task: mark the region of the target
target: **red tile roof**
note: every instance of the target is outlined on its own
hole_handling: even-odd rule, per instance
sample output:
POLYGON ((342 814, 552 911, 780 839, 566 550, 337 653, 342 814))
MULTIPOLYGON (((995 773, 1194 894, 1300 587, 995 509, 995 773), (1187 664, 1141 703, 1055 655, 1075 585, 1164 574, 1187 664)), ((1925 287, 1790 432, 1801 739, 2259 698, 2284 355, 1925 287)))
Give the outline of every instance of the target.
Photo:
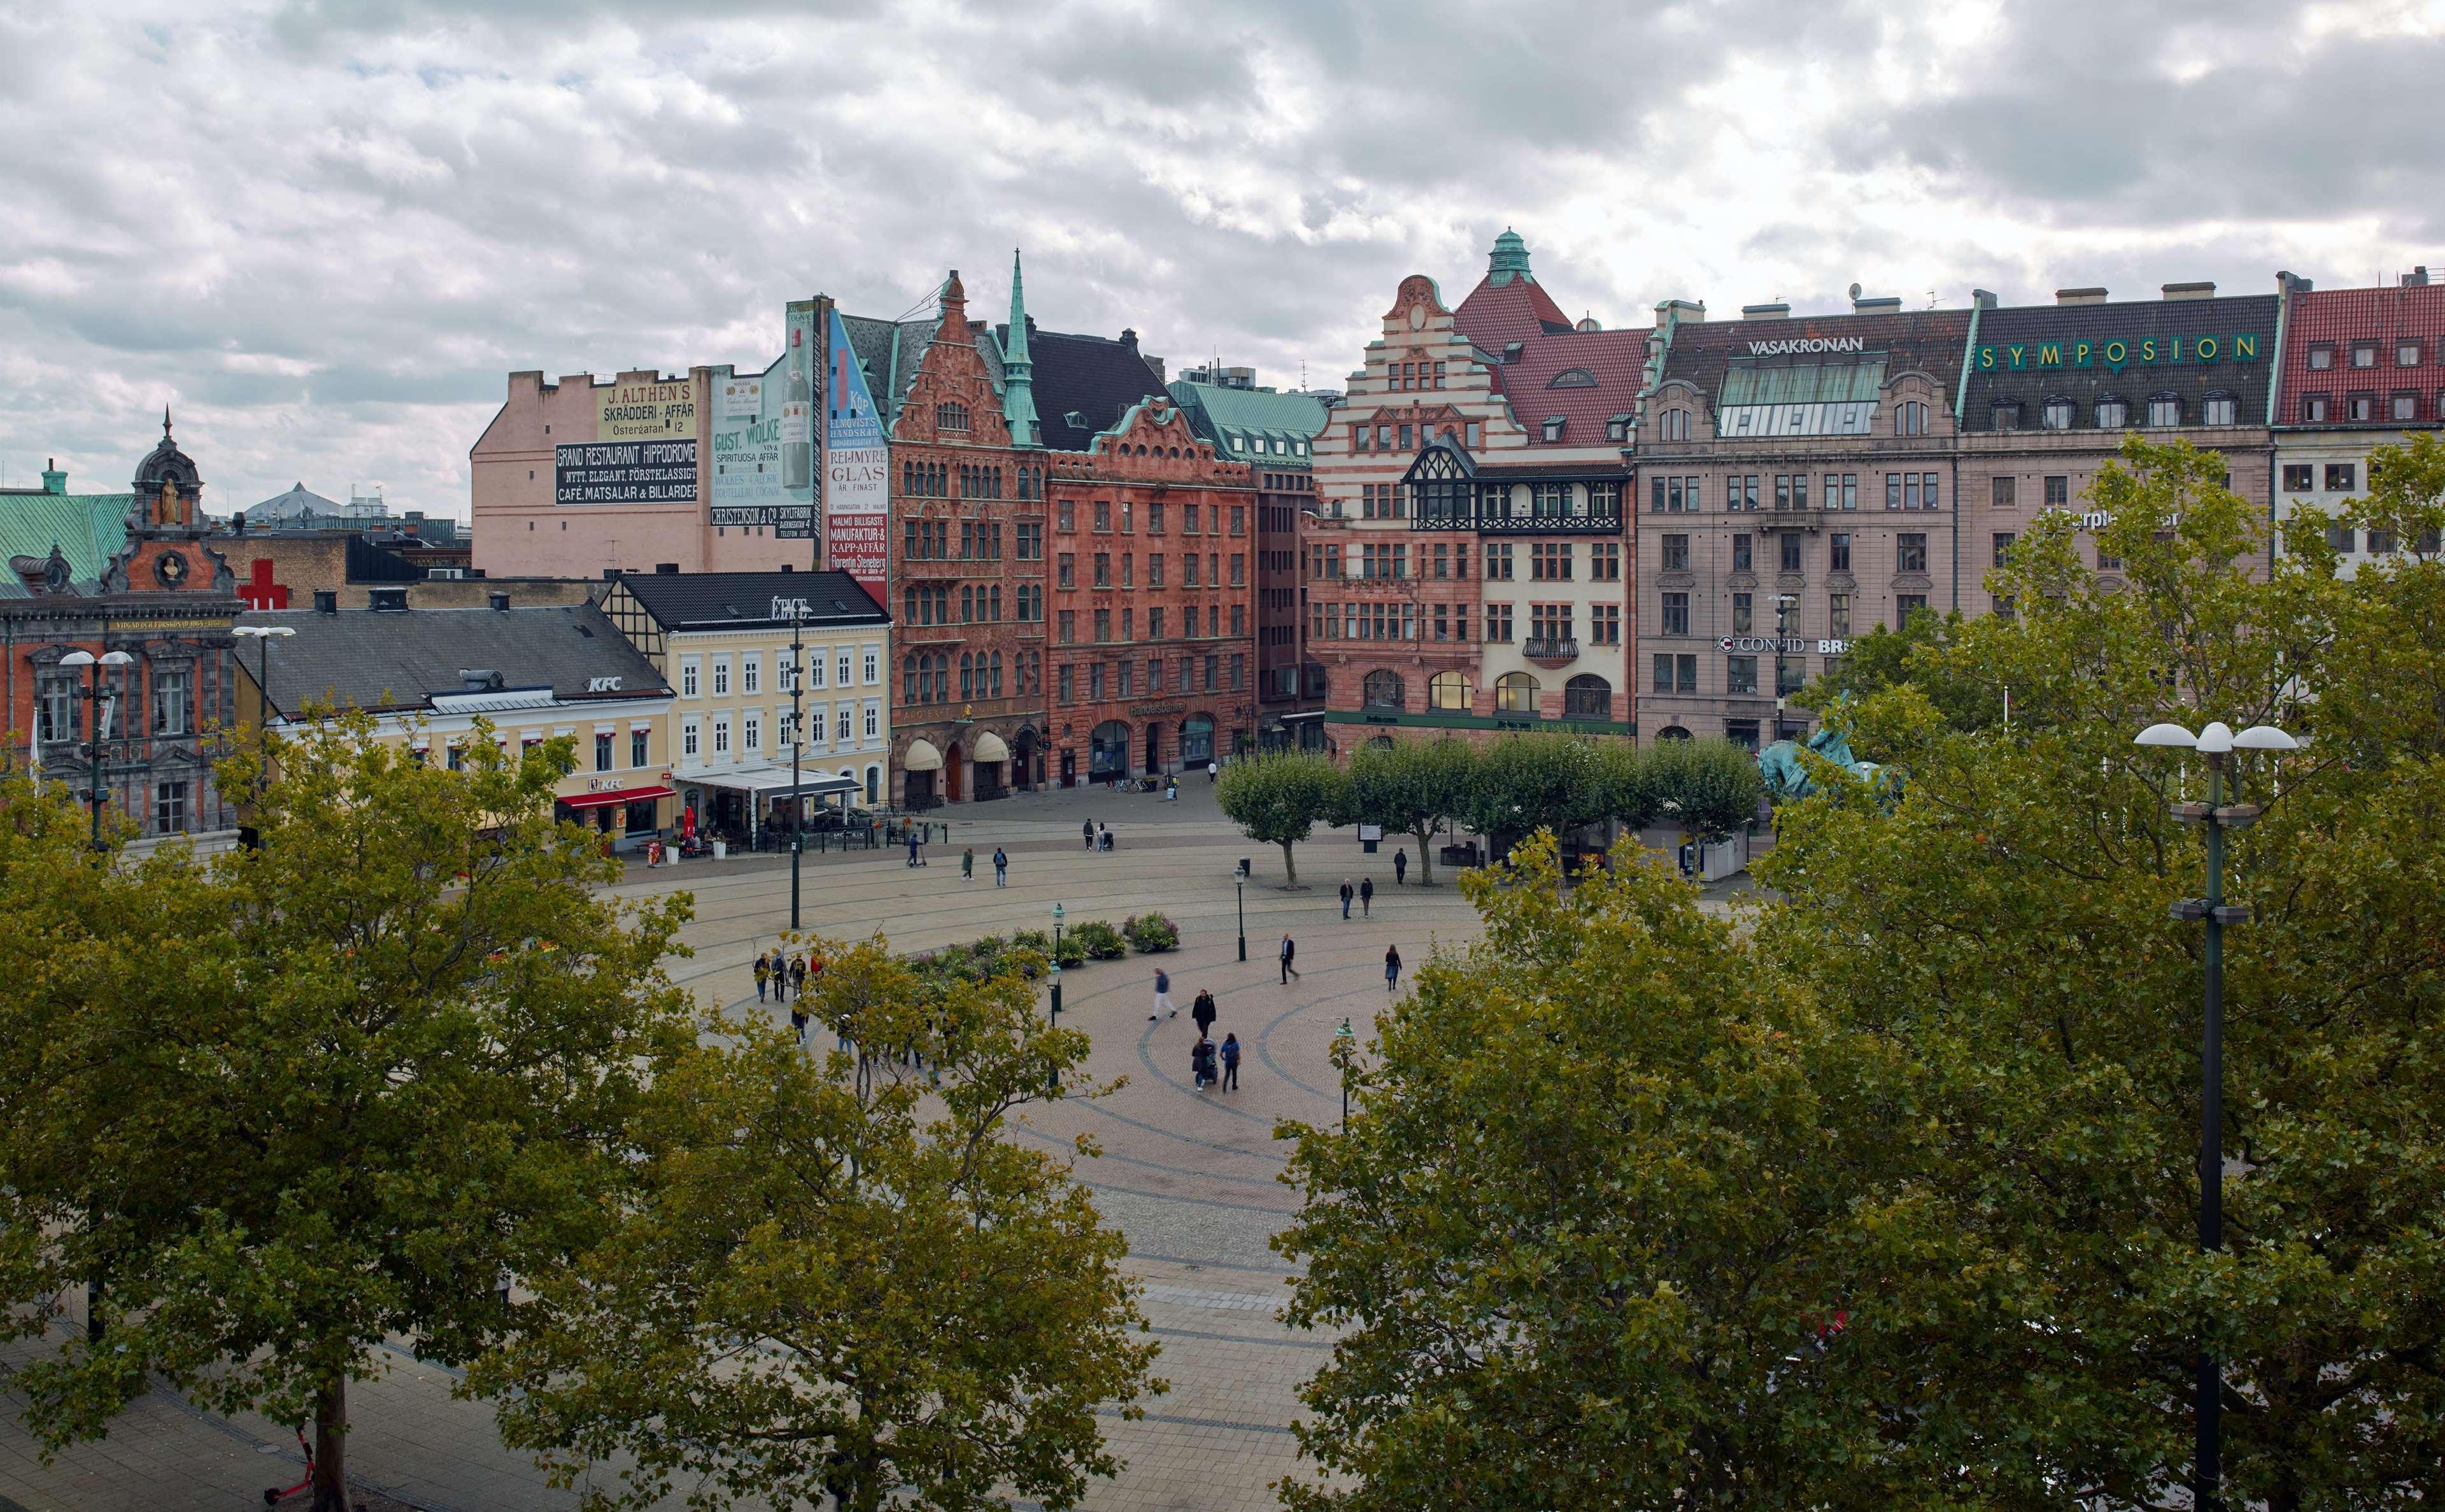
MULTIPOLYGON (((2445 418, 2445 285, 2295 291, 2288 294, 2276 424, 2301 424, 2301 399, 2310 392, 2331 396, 2327 425, 2345 425, 2343 401, 2348 394, 2365 392, 2380 396, 2380 415, 2390 416, 2390 405, 2381 401, 2397 390, 2417 391, 2417 421, 2435 424, 2445 418), (2349 365, 2354 342, 2377 343, 2377 366, 2356 370, 2349 365), (2420 364, 2410 369, 2397 365, 2397 345, 2415 341, 2420 347, 2420 364), (2333 348, 2332 368, 2315 371, 2309 365, 2311 348, 2322 345, 2333 348)), ((2378 429, 2398 428, 2403 422, 2386 419, 2370 423, 2378 429)))
POLYGON ((1558 329, 1568 332, 1573 324, 1543 288, 1526 274, 1512 275, 1499 287, 1489 272, 1454 311, 1458 328, 1478 345, 1498 353, 1510 342, 1531 340, 1558 329))
POLYGON ((1547 335, 1527 339, 1517 360, 1498 369, 1516 418, 1537 445, 1543 444, 1543 423, 1557 414, 1567 420, 1559 445, 1601 444, 1606 439, 1606 422, 1614 416, 1634 413, 1641 385, 1648 329, 1631 328, 1547 335), (1595 378, 1595 385, 1550 386, 1557 378, 1577 370, 1595 378))

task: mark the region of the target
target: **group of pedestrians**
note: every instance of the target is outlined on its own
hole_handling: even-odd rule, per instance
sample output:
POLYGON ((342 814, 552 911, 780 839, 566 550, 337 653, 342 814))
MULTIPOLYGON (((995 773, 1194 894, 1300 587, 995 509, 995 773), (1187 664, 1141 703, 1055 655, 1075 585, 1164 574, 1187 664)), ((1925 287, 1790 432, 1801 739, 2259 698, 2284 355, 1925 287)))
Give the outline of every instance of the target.
POLYGON ((1113 840, 1109 826, 1093 820, 1082 821, 1082 837, 1085 849, 1092 852, 1098 851, 1109 852, 1113 849, 1113 840))
MULTIPOLYGON (((996 887, 1005 887, 1007 882, 1008 858, 1004 849, 998 845, 992 856, 995 883, 996 887)), ((961 860, 961 877, 963 883, 973 881, 975 870, 975 852, 973 847, 964 849, 961 860)))
POLYGON ((1343 920, 1349 920, 1353 898, 1361 904, 1363 916, 1372 919, 1372 901, 1375 891, 1372 877, 1362 879, 1354 891, 1349 879, 1345 878, 1339 889, 1343 920))
POLYGON ((790 1019, 795 1036, 802 1044, 809 1017, 803 1006, 803 997, 809 979, 819 979, 825 966, 821 955, 788 954, 776 945, 769 954, 757 954, 752 966, 759 1002, 769 999, 776 1003, 791 1002, 790 1019))
MULTIPOLYGON (((1201 990, 1192 1003, 1191 1016, 1198 1036, 1192 1050, 1192 1077, 1198 1092, 1219 1084, 1224 1091, 1238 1091, 1241 1050, 1235 1034, 1226 1034, 1220 1047, 1211 1038, 1211 1030, 1219 1016, 1219 1005, 1210 990, 1201 990)), ((1170 981, 1167 970, 1157 966, 1154 987, 1154 1011, 1149 1013, 1148 1022, 1178 1016, 1169 995, 1170 981)))

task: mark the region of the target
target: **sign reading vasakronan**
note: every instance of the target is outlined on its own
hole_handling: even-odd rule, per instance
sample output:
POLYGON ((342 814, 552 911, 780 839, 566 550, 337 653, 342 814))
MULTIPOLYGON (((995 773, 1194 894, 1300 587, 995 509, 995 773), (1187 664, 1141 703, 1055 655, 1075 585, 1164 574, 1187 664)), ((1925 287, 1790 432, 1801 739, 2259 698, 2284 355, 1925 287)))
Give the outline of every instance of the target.
POLYGON ((1864 350, 1864 338, 1856 336, 1842 337, 1793 338, 1753 341, 1747 343, 1749 356, 1833 353, 1858 353, 1864 350))
POLYGON ((698 440, 692 439, 674 440, 597 442, 555 446, 555 505, 694 503, 697 499, 698 440))

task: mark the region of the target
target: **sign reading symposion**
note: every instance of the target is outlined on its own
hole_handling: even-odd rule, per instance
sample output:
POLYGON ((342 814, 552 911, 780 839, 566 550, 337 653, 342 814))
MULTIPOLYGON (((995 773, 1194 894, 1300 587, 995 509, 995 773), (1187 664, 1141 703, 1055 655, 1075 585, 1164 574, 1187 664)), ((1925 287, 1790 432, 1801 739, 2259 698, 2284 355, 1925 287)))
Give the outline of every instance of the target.
POLYGON ((886 435, 837 309, 830 313, 825 442, 827 562, 830 567, 848 572, 881 602, 887 602, 887 576, 888 533, 887 504, 889 467, 886 435))
POLYGON ((554 503, 561 506, 694 503, 698 501, 698 404, 692 378, 660 380, 625 379, 601 389, 597 395, 596 438, 592 442, 565 443, 554 446, 554 503))

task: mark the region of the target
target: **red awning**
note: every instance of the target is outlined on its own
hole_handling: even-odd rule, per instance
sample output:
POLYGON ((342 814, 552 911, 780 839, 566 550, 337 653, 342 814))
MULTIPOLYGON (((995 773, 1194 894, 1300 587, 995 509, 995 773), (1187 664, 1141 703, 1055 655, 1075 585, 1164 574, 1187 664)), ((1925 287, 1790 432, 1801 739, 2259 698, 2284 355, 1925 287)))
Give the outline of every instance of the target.
POLYGON ((560 797, 557 801, 568 808, 583 810, 672 796, 674 791, 665 785, 636 789, 596 792, 560 797))

